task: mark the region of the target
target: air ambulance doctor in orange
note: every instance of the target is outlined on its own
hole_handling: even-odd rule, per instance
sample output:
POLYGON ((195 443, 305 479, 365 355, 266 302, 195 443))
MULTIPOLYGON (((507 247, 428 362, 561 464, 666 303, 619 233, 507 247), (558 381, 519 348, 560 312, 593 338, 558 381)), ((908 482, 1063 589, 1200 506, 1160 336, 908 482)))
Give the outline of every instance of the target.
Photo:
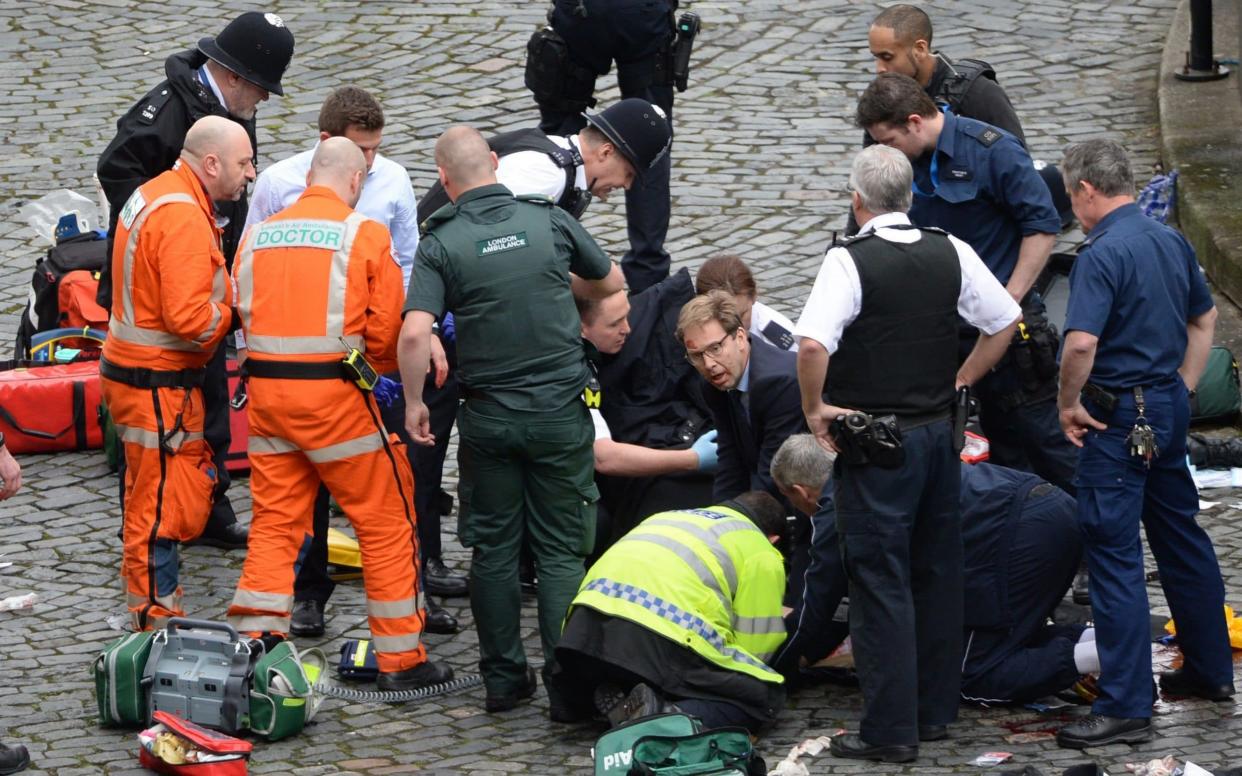
POLYGON ((249 138, 242 126, 223 117, 205 117, 196 122, 186 135, 179 160, 165 172, 138 188, 119 213, 113 255, 113 315, 101 360, 102 392, 123 444, 128 469, 125 482, 122 575, 135 630, 161 628, 168 617, 183 615, 178 574, 178 543, 199 536, 209 513, 216 476, 211 450, 203 438, 204 412, 202 390, 204 367, 230 327, 232 297, 212 201, 237 201, 255 175, 249 138))
POLYGON ((247 231, 234 263, 239 314, 249 352, 242 370, 248 381, 249 457, 252 471, 253 517, 245 566, 228 613, 230 625, 251 635, 288 634, 297 566, 312 540, 312 506, 321 480, 335 497, 355 529, 362 554, 369 623, 380 672, 380 690, 414 689, 452 679, 450 667, 428 661, 421 637, 426 614, 418 589, 413 476, 403 445, 385 431, 367 376, 394 371, 403 300, 401 271, 393 259, 390 234, 383 225, 354 211, 367 172, 363 152, 347 137, 323 139, 314 154, 304 193, 289 207, 247 231))

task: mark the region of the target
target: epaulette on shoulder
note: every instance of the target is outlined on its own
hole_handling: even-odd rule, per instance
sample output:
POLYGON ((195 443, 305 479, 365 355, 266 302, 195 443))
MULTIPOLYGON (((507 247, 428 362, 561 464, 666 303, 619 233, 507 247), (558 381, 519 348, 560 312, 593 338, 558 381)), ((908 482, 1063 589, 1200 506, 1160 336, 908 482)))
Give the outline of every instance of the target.
POLYGON ((874 230, 870 230, 866 232, 860 232, 846 237, 839 242, 839 247, 847 247, 872 237, 876 235, 874 230))
POLYGON ((165 84, 160 88, 150 93, 143 102, 139 115, 139 120, 146 124, 153 124, 160 111, 168 102, 171 97, 172 91, 171 85, 165 84))
POLYGON ((522 194, 515 197, 518 201, 529 202, 549 206, 555 205, 555 200, 546 195, 537 193, 532 193, 528 194, 522 194))
POLYGON ((980 127, 966 129, 965 133, 973 138, 985 147, 991 147, 1003 137, 1004 133, 1000 130, 994 127, 987 125, 980 127))
POLYGON ((456 205, 450 202, 438 209, 429 216, 419 225, 420 235, 425 235, 431 233, 438 226, 452 219, 456 213, 456 205))

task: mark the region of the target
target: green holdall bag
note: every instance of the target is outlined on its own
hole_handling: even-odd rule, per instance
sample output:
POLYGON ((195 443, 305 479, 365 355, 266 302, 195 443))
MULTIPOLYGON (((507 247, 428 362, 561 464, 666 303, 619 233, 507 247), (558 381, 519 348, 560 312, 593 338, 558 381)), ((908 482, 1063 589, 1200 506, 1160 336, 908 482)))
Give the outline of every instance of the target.
POLYGON ((144 670, 150 654, 154 631, 147 631, 138 633, 132 633, 108 644, 92 664, 100 723, 108 726, 145 725, 148 721, 148 686, 143 682, 144 670))
POLYGON ((683 736, 651 735, 636 740, 633 749, 630 776, 721 776, 728 774, 735 776, 765 776, 767 772, 766 763, 754 751, 749 733, 741 727, 724 727, 683 736))
POLYGON ((646 717, 618 726, 600 736, 592 750, 595 767, 595 776, 623 776, 629 773, 632 762, 632 750, 636 741, 646 736, 682 736, 695 733, 701 729, 696 719, 683 713, 666 713, 646 717))
POLYGON ((291 641, 281 642, 260 658, 254 669, 249 702, 249 729, 273 742, 297 734, 311 721, 323 699, 315 690, 326 669, 326 659, 319 649, 309 649, 299 655, 291 641))
POLYGON ((1242 407, 1242 393, 1239 386, 1239 366, 1233 355, 1227 348, 1218 345, 1211 348, 1204 372, 1191 399, 1191 424, 1233 423, 1242 407))

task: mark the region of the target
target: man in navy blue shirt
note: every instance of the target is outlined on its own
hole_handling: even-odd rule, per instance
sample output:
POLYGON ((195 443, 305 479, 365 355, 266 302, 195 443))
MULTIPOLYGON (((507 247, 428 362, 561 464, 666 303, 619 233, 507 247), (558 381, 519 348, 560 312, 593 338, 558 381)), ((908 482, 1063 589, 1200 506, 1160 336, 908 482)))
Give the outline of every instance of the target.
POLYGON ((1161 675, 1162 690, 1171 695, 1192 695, 1223 702, 1234 694, 1231 652, 1223 612, 1224 588, 1211 540, 1196 522, 1197 494, 1186 460, 1189 395, 1203 372, 1212 340, 1217 313, 1191 247, 1179 233, 1144 216, 1135 203, 1133 175, 1125 149, 1111 140, 1092 140, 1070 147, 1061 167, 1075 213, 1089 237, 1072 270, 1058 402, 1061 426, 1068 440, 1081 449, 1077 469, 1078 515, 1092 582, 1090 591, 1100 662, 1105 668, 1091 715, 1058 731, 1058 744, 1075 749, 1118 742, 1143 742, 1151 739, 1151 658, 1148 605, 1138 524, 1141 517, 1184 653, 1183 668, 1161 675))
MULTIPOLYGON (((908 215, 916 226, 941 228, 969 244, 1024 311, 1024 323, 1009 354, 974 390, 981 405, 981 425, 991 444, 991 460, 998 464, 1035 473, 1072 494, 1075 451, 1061 436, 1056 419, 1055 345, 1044 338, 1043 359, 1019 366, 1019 357, 1039 350, 1029 338, 1044 320, 1044 303, 1032 289, 1050 253, 1061 224, 1047 187, 1033 167, 1028 153, 1013 135, 987 124, 939 110, 917 81, 896 72, 879 74, 859 101, 856 120, 875 141, 901 150, 911 160, 914 171, 914 199, 908 215)), ((963 328, 963 358, 974 341, 975 330, 963 328)))

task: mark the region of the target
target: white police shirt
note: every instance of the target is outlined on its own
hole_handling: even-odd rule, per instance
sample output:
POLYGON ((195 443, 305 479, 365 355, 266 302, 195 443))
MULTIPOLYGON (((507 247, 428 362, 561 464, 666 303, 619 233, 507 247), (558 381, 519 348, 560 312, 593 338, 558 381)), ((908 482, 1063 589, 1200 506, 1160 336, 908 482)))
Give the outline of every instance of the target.
MULTIPOLYGON (((821 343, 830 355, 836 351, 845 328, 855 320, 861 312, 862 296, 861 285, 853 259, 844 247, 834 247, 828 251, 794 331, 797 339, 809 338, 821 343)), ((949 239, 956 250, 961 270, 961 288, 958 300, 958 314, 974 327, 989 335, 996 334, 1021 316, 1021 308, 968 244, 950 234, 949 239)), ((860 234, 875 231, 877 237, 895 243, 913 243, 923 238, 918 229, 896 229, 884 227, 905 226, 911 224, 905 213, 889 213, 872 218, 861 228, 860 234)))
POLYGON ((793 333, 795 326, 793 322, 783 314, 761 302, 754 301, 751 308, 751 322, 749 332, 752 338, 757 338, 781 350, 798 351, 798 345, 793 333))
MULTIPOLYGON (((505 186, 516 196, 523 195, 542 194, 557 202, 564 192, 566 179, 564 170, 556 165, 546 152, 539 151, 517 151, 500 158, 496 175, 499 183, 505 186)), ((562 148, 581 150, 576 135, 568 137, 549 135, 548 139, 562 148)), ((581 165, 575 170, 575 187, 585 190, 587 186, 585 166, 581 165)))

